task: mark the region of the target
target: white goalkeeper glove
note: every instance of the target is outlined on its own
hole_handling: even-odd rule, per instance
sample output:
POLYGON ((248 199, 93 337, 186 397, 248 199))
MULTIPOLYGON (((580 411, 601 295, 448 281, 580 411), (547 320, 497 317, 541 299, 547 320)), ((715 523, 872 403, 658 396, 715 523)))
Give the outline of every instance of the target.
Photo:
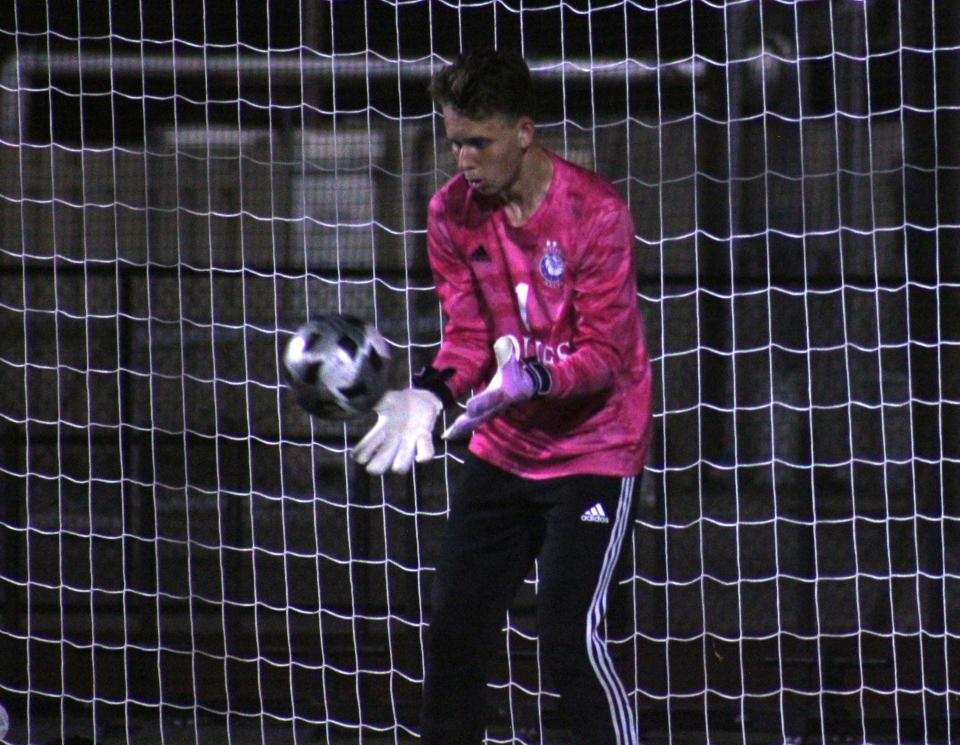
POLYGON ((493 346, 498 368, 490 383, 483 392, 472 397, 466 404, 466 409, 442 435, 443 439, 454 439, 471 432, 481 423, 499 414, 513 405, 532 398, 549 390, 550 380, 549 372, 540 363, 528 363, 520 360, 516 343, 511 336, 501 336, 493 346))
POLYGON ((378 413, 378 421, 354 448, 354 457, 357 462, 366 466, 368 472, 374 475, 381 475, 389 469, 397 473, 407 473, 415 461, 421 464, 434 456, 433 431, 436 420, 443 408, 441 400, 429 390, 412 388, 387 392, 374 408, 378 413))

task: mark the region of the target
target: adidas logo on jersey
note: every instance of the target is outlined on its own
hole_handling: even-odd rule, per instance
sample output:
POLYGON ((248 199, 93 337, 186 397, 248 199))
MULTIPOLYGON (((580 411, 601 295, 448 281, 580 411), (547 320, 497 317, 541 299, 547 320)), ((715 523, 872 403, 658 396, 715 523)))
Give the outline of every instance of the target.
POLYGON ((582 514, 580 519, 586 522, 605 523, 609 523, 609 519, 601 503, 597 503, 582 514))
POLYGON ((476 262, 490 262, 491 259, 483 244, 479 244, 470 255, 470 260, 476 262))

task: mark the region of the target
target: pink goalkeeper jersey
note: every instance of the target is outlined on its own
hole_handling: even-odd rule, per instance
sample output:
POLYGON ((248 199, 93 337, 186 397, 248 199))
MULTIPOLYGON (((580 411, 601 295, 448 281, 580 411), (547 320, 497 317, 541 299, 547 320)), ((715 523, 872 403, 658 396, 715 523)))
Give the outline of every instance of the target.
POLYGON ((500 204, 473 191, 462 175, 453 178, 431 199, 428 217, 428 255, 447 322, 434 368, 455 370, 448 384, 457 400, 483 387, 496 369, 491 347, 498 336, 510 334, 518 341, 522 357, 537 357, 550 371, 553 383, 547 395, 524 403, 481 425, 472 436, 469 449, 482 459, 517 475, 537 479, 576 474, 634 476, 642 470, 650 437, 651 374, 638 307, 632 255, 633 227, 629 211, 613 187, 606 180, 551 153, 555 175, 542 204, 522 226, 513 227, 500 204))

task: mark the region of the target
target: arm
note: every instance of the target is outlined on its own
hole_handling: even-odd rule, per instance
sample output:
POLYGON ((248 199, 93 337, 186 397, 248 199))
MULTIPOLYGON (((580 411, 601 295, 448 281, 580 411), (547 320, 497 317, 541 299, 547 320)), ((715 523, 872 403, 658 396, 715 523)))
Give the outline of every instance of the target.
POLYGON ((447 319, 440 349, 433 363, 433 371, 442 378, 449 392, 449 399, 444 399, 446 404, 459 399, 486 380, 493 360, 491 349, 492 339, 491 319, 477 288, 470 268, 455 248, 448 229, 441 200, 436 196, 429 205, 427 229, 428 257, 442 309, 447 319))
POLYGON ((474 285, 472 273, 454 248, 446 229, 439 198, 433 198, 428 214, 428 255, 442 306, 448 318, 444 338, 434 364, 415 375, 410 388, 387 392, 377 404, 378 421, 356 446, 353 457, 372 474, 381 475, 388 470, 405 474, 413 464, 430 460, 434 456, 433 431, 436 421, 445 405, 451 405, 458 397, 481 381, 491 361, 489 318, 474 285))
POLYGON ((591 394, 609 388, 637 341, 638 317, 636 282, 632 254, 633 224, 627 207, 617 200, 604 203, 605 209, 597 217, 589 232, 588 243, 581 262, 571 274, 574 285, 573 303, 576 329, 572 346, 575 352, 549 366, 552 383, 545 395, 552 397, 567 397, 591 394))

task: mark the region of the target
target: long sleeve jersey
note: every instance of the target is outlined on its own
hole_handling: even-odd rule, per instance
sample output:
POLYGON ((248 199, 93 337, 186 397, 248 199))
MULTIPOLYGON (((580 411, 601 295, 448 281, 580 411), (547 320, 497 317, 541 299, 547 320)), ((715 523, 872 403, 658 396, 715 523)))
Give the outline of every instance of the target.
POLYGON ((501 204, 472 191, 463 175, 454 177, 431 198, 428 216, 428 256, 446 321, 442 343, 433 365, 439 370, 453 370, 447 384, 455 399, 482 388, 495 371, 492 343, 502 335, 514 336, 523 358, 536 357, 551 373, 551 385, 546 394, 516 406, 482 424, 471 437, 470 450, 480 458, 517 475, 537 479, 577 474, 635 476, 643 467, 651 431, 651 373, 638 306, 632 254, 633 224, 627 207, 612 186, 600 176, 549 153, 554 165, 553 179, 541 204, 522 226, 511 226, 501 204))

